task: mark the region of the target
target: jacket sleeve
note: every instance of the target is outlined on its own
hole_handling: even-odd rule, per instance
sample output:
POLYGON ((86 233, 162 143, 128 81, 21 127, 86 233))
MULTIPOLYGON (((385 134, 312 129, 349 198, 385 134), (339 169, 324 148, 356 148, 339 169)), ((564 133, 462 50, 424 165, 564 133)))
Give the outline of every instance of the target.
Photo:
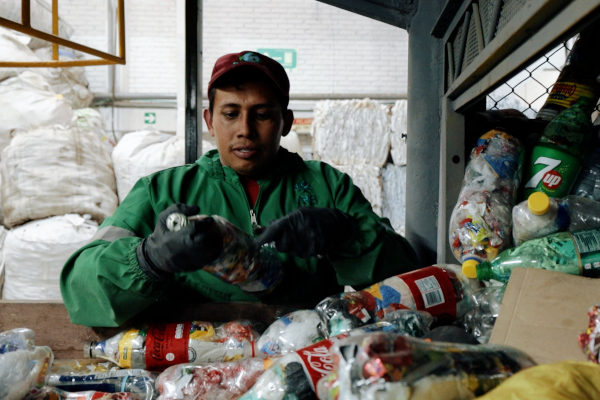
POLYGON ((329 181, 332 185, 335 207, 345 212, 354 218, 358 227, 357 237, 349 238, 342 246, 326 255, 335 268, 339 284, 361 288, 383 280, 389 277, 419 268, 417 255, 407 240, 392 229, 388 219, 379 217, 373 210, 371 205, 349 176, 334 170, 326 172, 329 181))
POLYGON ((151 280, 140 270, 135 251, 142 239, 152 233, 156 217, 141 179, 112 216, 103 221, 92 241, 74 253, 67 261, 61 273, 60 282, 62 296, 72 322, 76 324, 98 327, 105 326, 119 326, 157 300, 161 295, 165 283, 151 280))

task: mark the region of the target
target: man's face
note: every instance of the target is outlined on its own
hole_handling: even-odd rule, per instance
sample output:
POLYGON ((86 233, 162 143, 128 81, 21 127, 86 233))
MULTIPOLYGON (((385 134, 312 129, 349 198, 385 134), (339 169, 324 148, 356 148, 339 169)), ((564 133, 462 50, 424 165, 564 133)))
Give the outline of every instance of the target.
POLYGON ((277 154, 280 144, 281 137, 287 135, 293 122, 293 114, 291 109, 282 114, 282 108, 277 99, 275 89, 265 82, 248 82, 237 87, 229 86, 217 89, 214 98, 212 116, 208 109, 204 109, 204 116, 210 135, 216 138, 216 142, 222 164, 231 168, 241 175, 251 177, 257 177, 267 170, 277 154))

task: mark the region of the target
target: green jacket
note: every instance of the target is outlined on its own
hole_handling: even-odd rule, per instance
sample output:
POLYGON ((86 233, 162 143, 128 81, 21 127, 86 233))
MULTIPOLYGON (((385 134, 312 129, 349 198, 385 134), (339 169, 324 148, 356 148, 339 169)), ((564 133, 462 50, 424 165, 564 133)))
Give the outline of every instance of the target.
POLYGON ((152 280, 140 270, 135 250, 142 240, 153 232, 159 213, 174 203, 198 204, 201 214, 222 216, 241 229, 252 235, 251 208, 243 187, 235 170, 221 165, 217 150, 209 151, 193 164, 167 169, 140 179, 112 216, 104 221, 91 241, 72 255, 63 268, 60 282, 63 299, 73 323, 89 326, 119 326, 157 301, 196 303, 211 302, 258 301, 273 304, 315 304, 327 296, 342 292, 344 285, 363 287, 397 274, 418 268, 416 254, 405 239, 391 230, 388 221, 377 216, 349 176, 322 162, 304 161, 296 154, 281 149, 273 167, 263 179, 258 180, 260 192, 253 210, 259 225, 264 226, 301 206, 337 208, 354 217, 358 223, 359 233, 357 240, 348 240, 344 245, 322 258, 303 259, 280 253, 284 271, 284 279, 272 293, 260 299, 201 270, 189 273, 180 273, 165 281, 152 280))

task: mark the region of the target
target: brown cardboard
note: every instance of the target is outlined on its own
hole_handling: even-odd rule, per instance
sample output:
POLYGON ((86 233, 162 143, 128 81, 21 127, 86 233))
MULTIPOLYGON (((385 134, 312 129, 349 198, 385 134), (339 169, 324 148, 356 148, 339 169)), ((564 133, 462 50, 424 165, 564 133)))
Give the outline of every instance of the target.
POLYGON ((531 356, 538 363, 548 363, 565 360, 588 361, 578 344, 578 335, 585 331, 589 324, 588 309, 595 304, 600 304, 600 279, 593 279, 540 269, 526 268, 515 268, 511 274, 491 337, 490 342, 514 347, 522 350, 531 356))

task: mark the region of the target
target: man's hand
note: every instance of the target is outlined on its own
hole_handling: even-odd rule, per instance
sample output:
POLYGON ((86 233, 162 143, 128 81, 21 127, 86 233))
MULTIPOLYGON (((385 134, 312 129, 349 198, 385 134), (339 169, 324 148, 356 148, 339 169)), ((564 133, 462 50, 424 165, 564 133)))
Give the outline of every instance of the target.
POLYGON ((335 248, 356 234, 357 228, 355 220, 347 214, 339 210, 330 208, 313 208, 301 207, 286 216, 275 221, 265 229, 255 242, 255 246, 259 247, 266 243, 273 242, 278 251, 289 253, 298 257, 307 258, 320 255, 324 255, 330 250, 335 248))
POLYGON ((223 245, 221 234, 213 218, 208 217, 200 220, 193 220, 176 232, 169 231, 166 224, 168 216, 173 213, 181 213, 187 216, 197 215, 200 208, 196 205, 174 204, 161 213, 154 231, 150 236, 142 241, 137 249, 137 255, 140 268, 150 277, 154 279, 164 279, 176 272, 188 272, 200 269, 212 262, 220 255, 223 245))

